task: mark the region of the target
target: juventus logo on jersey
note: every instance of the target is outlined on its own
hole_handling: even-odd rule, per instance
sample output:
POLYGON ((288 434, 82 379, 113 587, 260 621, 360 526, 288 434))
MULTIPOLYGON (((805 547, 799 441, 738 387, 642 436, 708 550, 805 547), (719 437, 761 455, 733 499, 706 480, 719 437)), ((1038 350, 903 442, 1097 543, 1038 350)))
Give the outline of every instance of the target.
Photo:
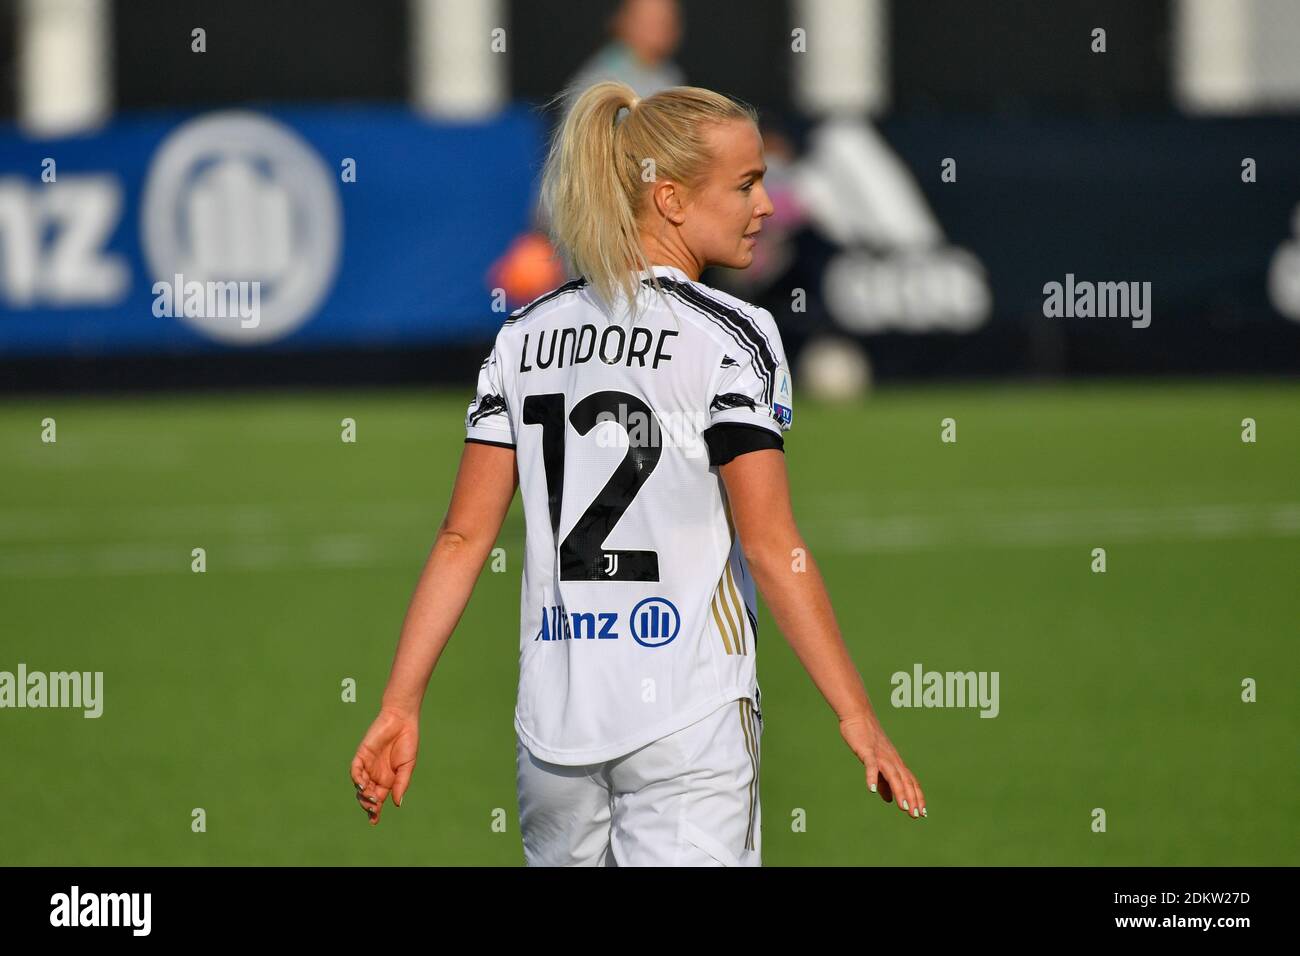
POLYGON ((606 553, 606 566, 603 572, 608 576, 612 576, 616 574, 618 569, 618 555, 606 553))

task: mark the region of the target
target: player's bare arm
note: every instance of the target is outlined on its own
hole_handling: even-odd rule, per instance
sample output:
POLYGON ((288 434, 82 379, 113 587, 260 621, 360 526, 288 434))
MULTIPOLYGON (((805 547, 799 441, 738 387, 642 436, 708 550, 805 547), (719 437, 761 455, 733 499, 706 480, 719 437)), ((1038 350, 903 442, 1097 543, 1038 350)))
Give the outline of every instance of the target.
POLYGON ((496 540, 518 484, 515 449, 475 442, 466 442, 448 510, 440 526, 408 608, 379 713, 360 744, 350 769, 359 804, 367 811, 372 825, 377 825, 388 794, 399 807, 411 780, 417 754, 419 713, 429 679, 472 594, 473 588, 496 540))
POLYGON ((928 816, 924 793, 883 730, 843 640, 822 577, 796 525, 792 512, 784 453, 774 448, 742 454, 719 468, 731 505, 733 517, 752 575, 777 624, 799 660, 838 717, 843 739, 865 765, 867 785, 887 802, 896 797, 896 806, 911 817, 928 816))

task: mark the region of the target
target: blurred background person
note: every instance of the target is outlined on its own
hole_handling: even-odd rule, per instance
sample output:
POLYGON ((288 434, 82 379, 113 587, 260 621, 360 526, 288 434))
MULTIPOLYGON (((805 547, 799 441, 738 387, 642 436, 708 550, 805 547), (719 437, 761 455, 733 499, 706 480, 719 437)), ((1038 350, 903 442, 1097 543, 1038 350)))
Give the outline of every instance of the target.
POLYGON ((586 61, 567 85, 567 103, 575 94, 602 80, 618 80, 632 87, 640 97, 646 97, 666 87, 682 85, 686 82, 684 71, 672 59, 680 43, 682 33, 681 12, 677 0, 623 0, 610 19, 610 39, 586 61))
MULTIPOLYGON (((623 0, 609 20, 610 39, 587 60, 558 96, 562 116, 578 93, 602 80, 616 80, 626 83, 642 98, 667 87, 685 84, 685 73, 671 60, 681 40, 682 28, 678 0, 623 0)), ((512 306, 525 303, 550 290, 565 279, 565 266, 547 236, 544 213, 539 202, 534 208, 534 227, 516 238, 491 270, 489 280, 492 285, 503 289, 512 306)))

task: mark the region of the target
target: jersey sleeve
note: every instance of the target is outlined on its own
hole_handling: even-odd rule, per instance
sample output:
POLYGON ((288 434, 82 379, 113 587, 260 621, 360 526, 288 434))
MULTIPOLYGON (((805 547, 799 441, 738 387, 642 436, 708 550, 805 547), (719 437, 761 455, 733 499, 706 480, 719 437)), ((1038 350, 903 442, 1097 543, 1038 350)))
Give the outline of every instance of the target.
POLYGON ((783 433, 791 428, 793 415, 791 375, 782 342, 771 313, 759 309, 759 316, 750 334, 725 351, 711 387, 709 425, 704 434, 712 465, 724 464, 739 454, 763 448, 784 449, 783 433))
POLYGON ((466 441, 514 447, 516 440, 507 404, 499 342, 494 345, 480 367, 475 394, 467 409, 466 418, 466 441))

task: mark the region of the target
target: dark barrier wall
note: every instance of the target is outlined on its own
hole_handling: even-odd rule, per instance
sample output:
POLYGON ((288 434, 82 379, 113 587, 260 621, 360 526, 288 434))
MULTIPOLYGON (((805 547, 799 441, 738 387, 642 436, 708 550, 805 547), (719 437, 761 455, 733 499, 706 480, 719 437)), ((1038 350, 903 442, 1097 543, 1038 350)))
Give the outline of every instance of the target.
POLYGON ((1052 0, 896 0, 889 5, 891 109, 894 113, 948 111, 1023 114, 1027 113, 1160 110, 1169 107, 1171 9, 1164 0, 1052 0), (1106 53, 1092 52, 1093 29, 1106 30, 1106 53))
POLYGON ((3 0, 0 4, 0 64, 5 68, 0 68, 0 119, 6 120, 11 119, 16 115, 17 102, 16 35, 16 9, 11 0, 3 0))
POLYGON ((404 103, 409 90, 409 5, 403 0, 309 0, 230 0, 216 3, 205 0, 117 0, 111 4, 114 78, 118 109, 125 111, 160 108, 185 109, 240 103, 361 101, 404 103), (196 55, 191 48, 191 31, 199 26, 206 31, 205 52, 196 55))

